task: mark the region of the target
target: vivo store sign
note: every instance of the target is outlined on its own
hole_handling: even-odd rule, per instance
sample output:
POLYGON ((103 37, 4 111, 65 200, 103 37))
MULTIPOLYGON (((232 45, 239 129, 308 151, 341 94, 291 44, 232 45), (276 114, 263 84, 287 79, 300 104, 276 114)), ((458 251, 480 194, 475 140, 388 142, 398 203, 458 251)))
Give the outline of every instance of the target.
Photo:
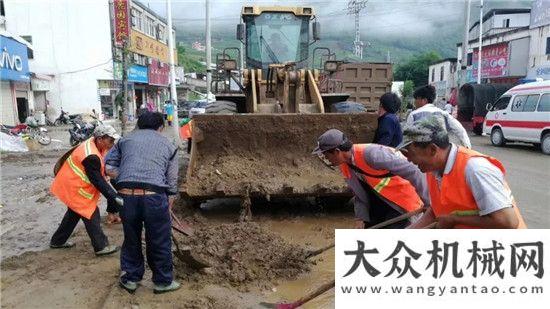
POLYGON ((30 82, 27 52, 27 46, 8 37, 0 36, 0 80, 7 80, 27 82, 30 82))

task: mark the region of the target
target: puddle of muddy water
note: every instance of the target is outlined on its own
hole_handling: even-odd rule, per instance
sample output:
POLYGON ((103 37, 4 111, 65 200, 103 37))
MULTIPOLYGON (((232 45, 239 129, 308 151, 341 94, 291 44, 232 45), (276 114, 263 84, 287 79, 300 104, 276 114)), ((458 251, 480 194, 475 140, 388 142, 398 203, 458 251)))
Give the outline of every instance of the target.
MULTIPOLYGON (((254 215, 253 220, 263 227, 279 235, 290 243, 297 244, 308 249, 317 249, 331 244, 334 240, 334 228, 351 228, 353 224, 353 214, 352 209, 349 205, 341 204, 328 205, 322 209, 309 200, 298 201, 294 200, 289 200, 260 205, 254 205, 253 210, 254 215)), ((273 291, 264 291, 265 302, 274 303, 295 301, 316 289, 324 283, 334 278, 334 248, 314 258, 316 262, 311 271, 303 274, 294 280, 286 281, 281 281, 273 287, 273 291)), ((226 199, 209 201, 201 206, 203 215, 211 221, 220 223, 238 220, 239 201, 226 199)), ((334 291, 329 291, 301 307, 305 308, 334 308, 334 291)))

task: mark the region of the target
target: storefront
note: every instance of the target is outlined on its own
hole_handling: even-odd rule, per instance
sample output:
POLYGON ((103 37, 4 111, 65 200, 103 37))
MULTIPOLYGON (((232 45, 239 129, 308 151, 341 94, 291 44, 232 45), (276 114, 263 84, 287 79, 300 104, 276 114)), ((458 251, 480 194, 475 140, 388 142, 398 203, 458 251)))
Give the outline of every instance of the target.
POLYGON ((28 62, 28 47, 24 44, 22 39, 2 34, 0 37, 0 49, 2 53, 0 68, 1 118, 1 124, 14 125, 25 120, 29 114, 32 106, 29 105, 30 82, 30 78, 28 62))
POLYGON ((98 80, 98 95, 100 99, 101 107, 101 119, 110 119, 115 118, 118 113, 118 109, 115 103, 116 95, 120 89, 121 83, 120 81, 110 80, 98 80))
POLYGON ((168 64, 160 62, 156 59, 152 59, 151 63, 148 69, 148 75, 149 85, 146 92, 146 105, 149 110, 162 111, 164 101, 169 99, 169 79, 170 69, 168 64))
MULTIPOLYGON (((148 83, 148 68, 144 66, 138 65, 132 65, 128 70, 128 88, 130 96, 130 101, 126 109, 126 113, 129 121, 134 121, 137 113, 137 109, 145 102, 145 90, 148 83)), ((122 81, 122 67, 120 63, 115 63, 114 68, 114 78, 118 81, 122 81)))

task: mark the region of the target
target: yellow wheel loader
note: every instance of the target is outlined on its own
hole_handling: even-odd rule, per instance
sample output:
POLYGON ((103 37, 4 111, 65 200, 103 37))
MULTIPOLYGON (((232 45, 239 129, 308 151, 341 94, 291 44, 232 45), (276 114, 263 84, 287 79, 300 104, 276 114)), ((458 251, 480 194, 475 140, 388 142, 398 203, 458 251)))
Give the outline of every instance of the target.
MULTIPOLYGON (((356 143, 371 142, 376 126, 377 115, 366 113, 361 104, 345 102, 349 95, 341 93, 320 93, 319 88, 320 71, 307 67, 314 62, 310 57, 310 45, 319 39, 320 28, 311 7, 268 7, 246 6, 242 10, 242 23, 237 26, 237 38, 243 43, 246 66, 243 70, 238 70, 239 49, 231 48, 216 57, 217 65, 212 84, 217 99, 206 107, 206 113, 193 116, 193 123, 191 155, 185 180, 180 189, 184 199, 191 204, 213 198, 242 197, 243 215, 249 215, 250 198, 259 197, 268 199, 279 197, 325 197, 350 195, 337 168, 329 168, 318 158, 311 155, 318 137, 327 129, 336 128, 341 130, 356 143), (237 56, 233 58, 229 56, 230 49, 235 49, 237 56)), ((336 72, 339 62, 331 60, 324 63, 323 72, 336 72)))

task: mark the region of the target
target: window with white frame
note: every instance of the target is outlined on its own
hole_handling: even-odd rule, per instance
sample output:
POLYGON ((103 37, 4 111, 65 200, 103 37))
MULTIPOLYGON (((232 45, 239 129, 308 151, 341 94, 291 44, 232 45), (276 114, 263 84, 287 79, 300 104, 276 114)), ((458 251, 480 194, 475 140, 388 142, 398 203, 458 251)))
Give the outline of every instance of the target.
POLYGON ((145 31, 146 34, 153 37, 156 37, 155 28, 155 21, 151 18, 147 16, 146 18, 145 31))
POLYGON ((443 81, 444 79, 444 66, 441 66, 440 69, 440 81, 443 81))
POLYGON ((132 27, 137 30, 142 31, 143 31, 142 25, 143 27, 142 16, 142 12, 136 9, 132 9, 131 12, 131 19, 132 27))
POLYGON ((164 25, 159 24, 157 27, 157 38, 159 41, 166 42, 166 29, 164 25))

